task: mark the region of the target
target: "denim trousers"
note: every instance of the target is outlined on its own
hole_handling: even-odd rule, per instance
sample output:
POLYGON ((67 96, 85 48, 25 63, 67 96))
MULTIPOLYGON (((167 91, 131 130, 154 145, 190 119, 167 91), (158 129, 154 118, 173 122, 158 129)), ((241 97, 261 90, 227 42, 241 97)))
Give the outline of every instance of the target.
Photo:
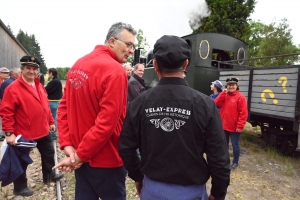
POLYGON ((54 132, 50 132, 53 137, 57 137, 57 131, 56 131, 57 129, 57 120, 56 122, 57 115, 57 111, 59 104, 59 102, 49 102, 52 115, 52 117, 53 117, 56 128, 56 130, 54 132))
POLYGON ((126 167, 108 168, 101 168, 91 167, 88 163, 84 163, 79 169, 75 170, 76 185, 75 192, 75 200, 97 200, 100 198, 103 200, 126 200, 125 180, 127 172, 126 167))
POLYGON ((206 200, 209 198, 208 197, 206 189, 206 184, 202 185, 192 185, 186 186, 180 185, 161 182, 156 181, 152 180, 146 176, 144 176, 143 186, 140 197, 141 200, 206 200))
POLYGON ((239 145, 240 135, 242 134, 234 132, 229 132, 224 130, 226 139, 227 145, 229 145, 229 137, 230 137, 233 149, 234 159, 233 158, 233 163, 234 163, 238 164, 240 155, 240 143, 239 145))

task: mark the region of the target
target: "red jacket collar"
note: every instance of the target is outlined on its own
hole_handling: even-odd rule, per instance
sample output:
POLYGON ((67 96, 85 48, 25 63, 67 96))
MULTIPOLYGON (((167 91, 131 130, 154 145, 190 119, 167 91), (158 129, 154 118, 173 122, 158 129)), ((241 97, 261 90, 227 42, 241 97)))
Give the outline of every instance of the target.
POLYGON ((100 52, 103 53, 109 54, 112 58, 118 62, 119 62, 116 55, 108 46, 104 45, 97 45, 95 48, 95 50, 100 52))
MULTIPOLYGON (((23 84, 27 84, 28 85, 23 79, 22 75, 21 74, 18 78, 21 83, 23 84)), ((40 82, 40 78, 35 78, 34 80, 36 87, 40 82)))

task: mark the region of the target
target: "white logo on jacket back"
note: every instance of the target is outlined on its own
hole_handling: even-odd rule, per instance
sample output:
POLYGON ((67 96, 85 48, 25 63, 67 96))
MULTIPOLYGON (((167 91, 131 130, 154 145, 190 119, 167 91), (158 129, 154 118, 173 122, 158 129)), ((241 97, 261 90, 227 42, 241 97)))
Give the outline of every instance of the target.
POLYGON ((84 72, 80 70, 76 69, 71 69, 68 74, 68 78, 71 84, 75 89, 79 89, 86 81, 88 79, 88 75, 84 72))
POLYGON ((170 107, 157 107, 153 108, 154 107, 145 109, 146 118, 147 117, 162 116, 166 116, 165 118, 161 119, 150 119, 150 121, 155 127, 156 128, 160 128, 166 132, 170 132, 174 130, 175 129, 173 128, 178 129, 186 123, 184 120, 174 119, 173 120, 174 117, 179 118, 186 119, 188 120, 191 114, 191 111, 186 109, 170 107))

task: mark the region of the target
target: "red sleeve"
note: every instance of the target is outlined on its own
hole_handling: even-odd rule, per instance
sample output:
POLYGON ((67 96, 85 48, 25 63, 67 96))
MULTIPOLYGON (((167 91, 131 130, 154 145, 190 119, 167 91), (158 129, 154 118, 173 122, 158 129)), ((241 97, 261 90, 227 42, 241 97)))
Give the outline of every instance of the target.
POLYGON ((217 107, 221 108, 225 101, 225 98, 226 94, 223 90, 219 95, 214 101, 217 107))
POLYGON ((16 108, 18 104, 17 102, 17 98, 14 92, 8 88, 7 88, 5 92, 4 99, 3 97, 0 111, 0 114, 2 118, 2 130, 6 132, 14 132, 15 128, 14 130, 15 118, 16 108))
POLYGON ((58 108, 57 117, 57 126, 59 134, 58 135, 60 145, 60 149, 63 150, 64 147, 67 146, 72 146, 72 143, 70 138, 69 131, 67 115, 67 109, 66 98, 66 94, 67 86, 65 86, 64 90, 64 94, 61 100, 58 108))
POLYGON ((237 128, 242 130, 244 127, 246 123, 247 117, 248 119, 248 114, 247 103, 246 98, 242 95, 241 95, 238 101, 238 119, 237 128))
POLYGON ((48 104, 45 106, 48 106, 49 114, 48 112, 49 119, 49 123, 48 121, 49 125, 54 125, 54 121, 51 110, 50 106, 48 102, 48 97, 47 99, 48 95, 47 92, 43 85, 41 83, 41 87, 39 87, 43 90, 44 94, 39 94, 42 95, 40 96, 45 95, 46 104, 48 104))
POLYGON ((99 101, 100 112, 99 112, 95 121, 95 125, 85 134, 76 151, 81 160, 86 161, 90 160, 94 155, 98 153, 111 137, 116 130, 117 124, 120 123, 120 117, 124 112, 126 107, 127 95, 127 88, 128 84, 126 75, 124 74, 109 79, 104 86, 104 92, 102 97, 99 101))

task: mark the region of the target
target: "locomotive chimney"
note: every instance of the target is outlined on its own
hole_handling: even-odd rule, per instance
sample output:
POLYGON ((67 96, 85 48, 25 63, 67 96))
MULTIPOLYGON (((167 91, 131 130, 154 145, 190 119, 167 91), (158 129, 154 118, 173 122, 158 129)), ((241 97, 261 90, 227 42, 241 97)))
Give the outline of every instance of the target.
POLYGON ((138 63, 140 62, 140 49, 142 48, 137 48, 136 50, 135 48, 134 55, 134 59, 132 65, 133 66, 138 63))

